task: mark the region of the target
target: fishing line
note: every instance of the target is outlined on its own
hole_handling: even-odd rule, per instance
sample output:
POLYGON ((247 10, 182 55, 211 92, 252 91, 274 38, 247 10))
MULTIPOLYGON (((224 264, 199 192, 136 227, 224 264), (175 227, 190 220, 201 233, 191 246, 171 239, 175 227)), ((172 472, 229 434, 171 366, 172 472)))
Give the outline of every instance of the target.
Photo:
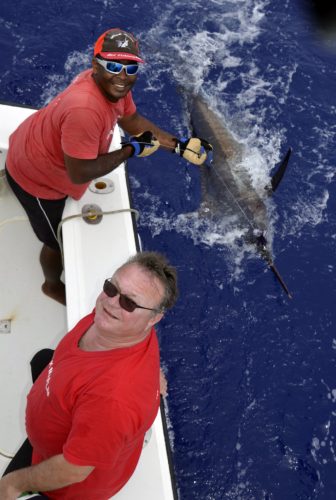
MULTIPOLYGON (((249 218, 243 209, 238 201, 234 196, 225 182, 218 174, 216 171, 216 168, 213 168, 212 170, 215 174, 219 180, 229 193, 232 199, 236 204, 245 218, 246 220, 253 230, 256 230, 257 228, 249 218)), ((209 167, 207 168, 211 168, 213 167, 209 167)))
MULTIPOLYGON (((219 176, 216 171, 216 169, 213 169, 217 177, 229 193, 231 197, 234 201, 242 213, 248 223, 252 229, 252 230, 256 230, 257 228, 249 218, 243 209, 226 184, 219 176)), ((193 153, 199 158, 201 157, 201 153, 194 150, 190 148, 186 147, 185 150, 193 153)), ((162 146, 165 148, 175 151, 175 148, 170 146, 162 146)), ((139 142, 139 144, 144 144, 148 146, 152 146, 152 144, 151 143, 143 142, 139 142)), ((130 142, 122 142, 121 144, 123 145, 130 144, 130 142)), ((208 166, 208 168, 213 168, 209 166, 208 166)))
MULTIPOLYGON (((276 278, 289 298, 292 299, 292 295, 275 265, 272 259, 270 258, 265 254, 267 264, 271 270, 274 274, 276 278)), ((251 221, 248 217, 245 212, 240 205, 238 201, 233 195, 229 188, 226 184, 219 176, 215 169, 212 170, 214 170, 217 177, 221 182, 222 184, 227 190, 232 198, 236 203, 236 204, 239 208, 251 227, 253 231, 258 229, 251 221)), ((263 236, 263 231, 262 234, 263 236)))
MULTIPOLYGON (((212 166, 207 165, 207 167, 213 171, 222 184, 226 189, 229 193, 231 197, 234 201, 242 213, 246 220, 253 230, 257 229, 247 215, 241 206, 238 201, 234 196, 225 182, 221 179, 216 171, 216 169, 211 167, 212 166)), ((199 157, 201 156, 200 153, 195 151, 190 148, 184 148, 187 150, 192 152, 198 156, 199 157)), ((167 146, 163 146, 168 149, 175 150, 175 148, 167 146)))
POLYGON ((11 459, 15 456, 14 455, 7 452, 1 449, 0 450, 0 456, 1 456, 7 459, 11 459))
MULTIPOLYGON (((199 159, 202 155, 201 151, 200 153, 190 148, 186 147, 185 146, 184 151, 189 151, 196 155, 199 159)), ((138 144, 143 144, 146 146, 152 147, 154 145, 151 143, 138 141, 137 140, 138 144)), ((170 149, 175 152, 175 148, 170 146, 161 146, 166 149, 170 149)), ((121 143, 122 147, 124 145, 131 145, 131 142, 127 141, 126 142, 122 141, 121 143)))

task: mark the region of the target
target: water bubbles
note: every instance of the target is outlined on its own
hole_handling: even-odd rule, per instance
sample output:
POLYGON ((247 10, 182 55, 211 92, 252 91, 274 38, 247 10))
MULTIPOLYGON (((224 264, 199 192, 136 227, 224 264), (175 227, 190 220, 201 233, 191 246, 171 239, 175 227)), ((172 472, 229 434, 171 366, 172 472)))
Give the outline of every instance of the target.
POLYGON ((319 450, 320 448, 320 442, 318 438, 316 437, 315 436, 312 440, 312 446, 315 450, 319 450))
POLYGON ((334 404, 336 401, 336 389, 332 389, 327 395, 328 399, 331 399, 334 404))
POLYGON ((53 99, 56 95, 67 87, 76 75, 90 67, 91 55, 90 57, 91 48, 89 48, 84 52, 76 51, 70 52, 67 57, 62 74, 57 74, 55 73, 48 75, 48 84, 45 86, 41 95, 41 102, 45 105, 53 99))

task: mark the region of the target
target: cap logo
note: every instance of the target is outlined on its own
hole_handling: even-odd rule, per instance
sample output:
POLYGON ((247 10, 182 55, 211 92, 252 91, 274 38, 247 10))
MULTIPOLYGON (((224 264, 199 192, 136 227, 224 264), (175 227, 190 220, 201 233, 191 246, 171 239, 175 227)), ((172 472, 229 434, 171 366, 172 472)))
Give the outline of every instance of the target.
POLYGON ((123 40, 121 40, 117 41, 117 42, 118 47, 122 47, 120 48, 126 47, 130 44, 129 43, 127 39, 123 40))
MULTIPOLYGON (((123 37, 124 35, 124 40, 118 40, 117 42, 118 46, 128 46, 129 41, 130 39, 131 43, 134 43, 134 39, 126 34, 122 34, 123 37), (126 44, 124 45, 118 45, 120 44, 126 44)), ((119 37, 120 39, 121 33, 111 33, 107 36, 112 40, 117 37, 119 37)))

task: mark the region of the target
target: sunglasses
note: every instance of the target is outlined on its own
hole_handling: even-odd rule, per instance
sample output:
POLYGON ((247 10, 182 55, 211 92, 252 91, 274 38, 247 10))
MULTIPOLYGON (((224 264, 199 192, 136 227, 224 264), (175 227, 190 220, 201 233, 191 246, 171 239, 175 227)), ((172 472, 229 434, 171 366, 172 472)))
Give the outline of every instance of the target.
POLYGON ((125 65, 121 63, 114 61, 108 61, 97 58, 96 57, 96 61, 108 72, 114 74, 120 74, 124 68, 128 76, 133 76, 137 74, 139 68, 139 64, 129 64, 125 65))
POLYGON ((103 286, 103 290, 106 295, 111 298, 119 295, 119 303, 122 308, 128 312, 133 312, 137 308, 154 311, 161 312, 159 309, 155 309, 141 306, 137 304, 131 299, 125 295, 120 293, 116 286, 108 279, 106 279, 103 286))

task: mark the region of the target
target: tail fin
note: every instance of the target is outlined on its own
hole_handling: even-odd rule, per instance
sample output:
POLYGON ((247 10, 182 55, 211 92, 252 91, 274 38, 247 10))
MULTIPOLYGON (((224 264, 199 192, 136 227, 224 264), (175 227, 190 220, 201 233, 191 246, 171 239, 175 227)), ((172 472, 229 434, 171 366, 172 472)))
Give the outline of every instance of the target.
POLYGON ((271 188, 273 192, 276 190, 280 183, 286 171, 289 160, 292 150, 290 147, 280 165, 275 173, 272 177, 271 182, 271 188))

